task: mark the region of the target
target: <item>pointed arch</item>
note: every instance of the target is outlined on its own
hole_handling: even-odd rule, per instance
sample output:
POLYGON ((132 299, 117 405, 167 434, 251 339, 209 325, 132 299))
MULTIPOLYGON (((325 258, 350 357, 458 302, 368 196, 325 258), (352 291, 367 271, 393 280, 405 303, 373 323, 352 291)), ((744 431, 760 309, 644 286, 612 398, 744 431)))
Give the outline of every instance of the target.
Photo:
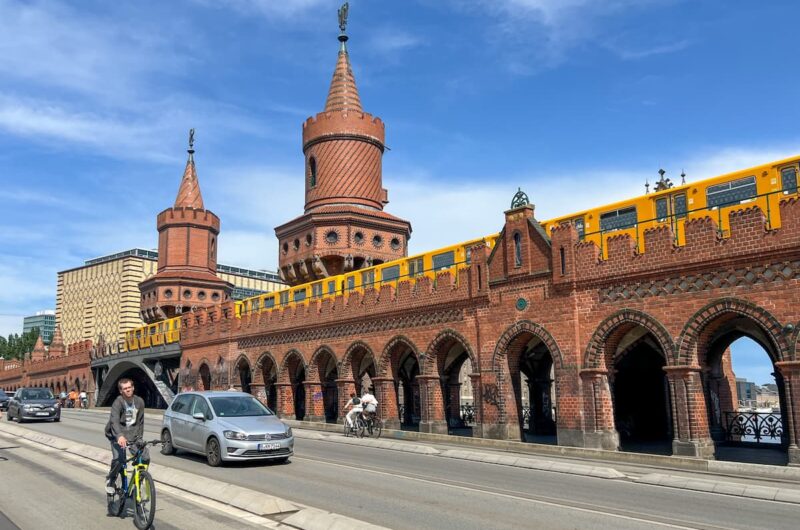
MULTIPOLYGON (((308 364, 307 379, 309 381, 321 381, 325 374, 319 374, 319 363, 321 356, 326 354, 333 358, 336 362, 336 356, 331 347, 327 345, 321 345, 314 351, 308 364)), ((337 371, 339 367, 337 363, 337 371)))
POLYGON ((339 372, 342 379, 354 379, 359 374, 354 374, 352 363, 354 353, 360 350, 365 351, 365 355, 370 356, 373 360, 374 363, 376 359, 372 349, 368 344, 362 341, 355 341, 348 347, 340 363, 339 372))
POLYGON ((497 343, 492 358, 492 370, 499 370, 501 358, 505 358, 509 347, 518 336, 524 333, 529 333, 540 339, 548 349, 558 368, 563 368, 563 356, 557 343, 553 336, 541 325, 528 320, 522 320, 516 322, 504 331, 497 343))
MULTIPOLYGON (((440 332, 430 343, 427 348, 425 353, 420 360, 422 374, 435 374, 436 363, 438 358, 443 357, 439 360, 444 363, 444 357, 437 355, 443 345, 446 345, 445 351, 449 351, 456 343, 460 344, 468 355, 472 368, 473 372, 478 372, 480 368, 477 357, 476 357, 469 341, 463 335, 452 329, 448 328, 440 332)), ((439 372, 443 371, 444 366, 439 366, 439 372)))
POLYGON ((253 371, 254 373, 254 381, 260 383, 264 383, 264 372, 265 362, 268 367, 270 362, 275 370, 276 378, 278 371, 278 365, 272 353, 268 351, 264 351, 257 359, 254 365, 253 371))
POLYGON ((623 338, 626 333, 636 326, 640 326, 653 335, 665 357, 667 365, 675 364, 675 346, 671 335, 664 325, 655 318, 647 313, 637 310, 625 308, 614 313, 605 319, 597 328, 590 339, 584 354, 583 369, 606 367, 609 355, 613 354, 619 340, 623 338))
POLYGON ((418 359, 420 358, 419 350, 415 344, 408 337, 401 335, 397 335, 390 340, 384 348, 378 363, 377 370, 378 377, 386 377, 389 373, 392 363, 392 353, 399 347, 404 345, 414 353, 418 359))
POLYGON ((697 345, 708 332, 708 327, 715 321, 719 321, 727 316, 738 316, 747 318, 758 326, 764 333, 768 344, 763 344, 773 363, 791 359, 791 349, 782 331, 783 327, 780 323, 769 311, 746 300, 730 297, 712 301, 697 311, 687 322, 681 332, 676 350, 676 359, 681 364, 699 364, 697 345))
POLYGON ((299 364, 307 373, 307 364, 303 355, 296 349, 291 349, 284 355, 278 371, 278 381, 285 383, 291 382, 291 378, 289 372, 289 366, 292 359, 294 358, 298 359, 299 364))

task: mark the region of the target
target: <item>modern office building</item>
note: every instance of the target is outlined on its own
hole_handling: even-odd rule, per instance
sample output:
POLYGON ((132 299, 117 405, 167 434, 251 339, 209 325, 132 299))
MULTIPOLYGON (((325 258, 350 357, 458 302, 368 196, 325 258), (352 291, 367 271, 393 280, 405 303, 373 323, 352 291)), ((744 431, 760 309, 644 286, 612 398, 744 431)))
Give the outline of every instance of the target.
MULTIPOLYGON (((59 272, 58 276, 55 320, 61 327, 65 343, 69 344, 86 339, 96 340, 102 335, 107 342, 121 340, 125 331, 143 325, 140 313, 141 295, 139 283, 155 274, 157 269, 158 252, 137 248, 88 260, 83 266, 59 272)), ((237 299, 279 289, 284 285, 276 273, 217 264, 217 275, 223 280, 234 284, 232 298, 237 299)))
POLYGON ((24 317, 23 322, 23 333, 29 332, 37 327, 45 345, 51 343, 55 328, 56 322, 56 313, 52 310, 37 311, 35 315, 24 317))

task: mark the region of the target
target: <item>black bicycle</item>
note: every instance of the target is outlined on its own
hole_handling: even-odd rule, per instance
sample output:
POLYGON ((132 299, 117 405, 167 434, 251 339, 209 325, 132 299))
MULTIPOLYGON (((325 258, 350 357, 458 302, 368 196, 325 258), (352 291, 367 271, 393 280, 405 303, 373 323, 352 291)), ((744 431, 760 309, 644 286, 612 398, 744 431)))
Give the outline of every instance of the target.
POLYGON ((376 438, 379 438, 382 432, 382 427, 383 423, 376 412, 374 413, 358 414, 357 429, 357 435, 361 438, 368 436, 376 438))
POLYGON ((134 524, 140 530, 147 530, 153 524, 156 507, 156 493, 155 484, 148 470, 149 464, 143 462, 143 453, 146 446, 150 445, 163 444, 161 439, 146 442, 142 441, 136 442, 128 447, 133 456, 127 460, 124 467, 117 475, 113 485, 115 491, 112 495, 107 493, 108 514, 119 517, 124 513, 128 497, 134 500, 134 524), (128 473, 128 465, 133 462, 133 473, 129 480, 128 473))

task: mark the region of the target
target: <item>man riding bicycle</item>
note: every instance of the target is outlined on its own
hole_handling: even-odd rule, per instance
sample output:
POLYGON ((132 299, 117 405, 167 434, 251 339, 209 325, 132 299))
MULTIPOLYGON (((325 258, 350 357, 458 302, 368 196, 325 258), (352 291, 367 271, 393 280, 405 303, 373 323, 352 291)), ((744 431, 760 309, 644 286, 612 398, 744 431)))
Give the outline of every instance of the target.
POLYGON ((345 410, 352 409, 347 414, 345 419, 346 423, 349 428, 353 428, 354 424, 354 416, 361 413, 363 409, 361 399, 357 397, 355 393, 350 393, 350 399, 345 406, 345 410))
MULTIPOLYGON (((133 381, 128 378, 123 378, 118 381, 118 387, 120 394, 114 401, 111 407, 110 417, 105 429, 105 435, 111 444, 112 454, 111 466, 107 477, 106 490, 108 494, 113 495, 115 491, 114 483, 118 474, 126 466, 126 449, 129 445, 134 447, 134 442, 143 440, 144 412, 145 404, 141 397, 134 395, 134 388, 133 381)), ((149 453, 145 446, 142 458, 144 463, 149 463, 149 453)))

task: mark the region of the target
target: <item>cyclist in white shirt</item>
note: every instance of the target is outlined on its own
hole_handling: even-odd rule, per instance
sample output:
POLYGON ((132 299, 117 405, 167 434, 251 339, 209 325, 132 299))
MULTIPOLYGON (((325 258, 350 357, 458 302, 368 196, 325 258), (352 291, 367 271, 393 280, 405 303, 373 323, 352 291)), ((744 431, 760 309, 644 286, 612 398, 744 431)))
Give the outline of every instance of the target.
POLYGON ((374 395, 367 390, 366 389, 361 398, 361 402, 364 412, 363 416, 375 415, 377 411, 378 401, 374 395))

